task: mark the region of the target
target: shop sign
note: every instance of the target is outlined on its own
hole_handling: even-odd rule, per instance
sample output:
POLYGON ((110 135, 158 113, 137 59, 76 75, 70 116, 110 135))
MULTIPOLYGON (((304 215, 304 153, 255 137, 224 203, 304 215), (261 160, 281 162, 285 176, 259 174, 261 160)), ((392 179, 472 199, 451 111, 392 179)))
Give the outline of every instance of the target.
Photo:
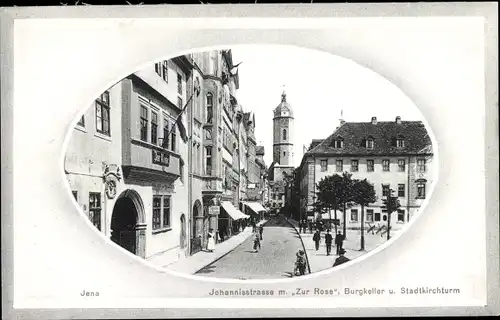
POLYGON ((166 166, 169 166, 170 164, 170 156, 168 153, 159 151, 153 149, 152 152, 152 162, 155 164, 166 166))
POLYGON ((220 206, 210 206, 209 209, 209 215, 214 216, 215 216, 219 215, 220 211, 220 206))

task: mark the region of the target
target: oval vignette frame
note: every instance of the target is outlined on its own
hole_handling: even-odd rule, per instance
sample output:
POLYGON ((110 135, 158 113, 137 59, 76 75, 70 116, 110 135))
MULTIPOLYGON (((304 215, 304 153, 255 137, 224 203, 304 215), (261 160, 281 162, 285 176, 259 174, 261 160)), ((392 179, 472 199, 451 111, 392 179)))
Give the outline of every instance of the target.
POLYGON ((248 284, 285 283, 299 281, 305 281, 312 278, 329 274, 337 270, 341 270, 363 261, 381 252, 396 241, 421 217, 434 193, 435 187, 439 179, 439 148, 432 129, 418 106, 396 85, 383 76, 353 59, 341 55, 318 49, 309 47, 290 44, 262 43, 245 43, 247 44, 221 45, 198 47, 193 49, 178 51, 172 54, 163 55, 160 57, 140 64, 132 69, 132 72, 127 72, 124 76, 116 77, 117 80, 111 82, 104 88, 110 88, 119 83, 121 80, 134 73, 142 70, 146 67, 163 60, 169 60, 176 57, 196 52, 201 52, 213 50, 220 50, 221 48, 252 47, 258 46, 287 47, 329 55, 353 63, 358 68, 362 68, 364 72, 371 73, 377 76, 381 81, 385 81, 391 88, 391 90, 397 90, 406 97, 419 112, 422 116, 422 121, 432 142, 433 158, 432 164, 433 170, 433 180, 430 186, 428 196, 424 199, 417 213, 413 215, 412 219, 408 222, 389 240, 385 242, 373 249, 341 265, 334 268, 333 267, 298 277, 294 277, 282 279, 253 279, 243 280, 239 279, 207 277, 179 272, 165 268, 157 266, 145 259, 128 251, 115 243, 101 231, 97 230, 72 195, 70 185, 66 176, 65 169, 65 159, 68 149, 71 136, 76 125, 79 120, 87 111, 95 100, 105 89, 93 94, 93 98, 84 104, 85 108, 80 110, 75 118, 70 124, 62 146, 61 162, 62 173, 69 196, 80 216, 85 222, 89 228, 108 244, 137 261, 162 273, 166 273, 174 276, 192 280, 219 283, 243 283, 248 284))

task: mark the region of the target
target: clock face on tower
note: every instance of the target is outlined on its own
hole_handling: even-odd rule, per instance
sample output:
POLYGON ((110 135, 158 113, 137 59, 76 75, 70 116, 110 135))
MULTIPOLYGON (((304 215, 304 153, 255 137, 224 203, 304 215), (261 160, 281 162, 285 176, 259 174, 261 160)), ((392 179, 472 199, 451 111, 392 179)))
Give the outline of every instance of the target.
POLYGON ((286 125, 287 124, 287 120, 286 119, 282 119, 281 121, 281 125, 286 125))

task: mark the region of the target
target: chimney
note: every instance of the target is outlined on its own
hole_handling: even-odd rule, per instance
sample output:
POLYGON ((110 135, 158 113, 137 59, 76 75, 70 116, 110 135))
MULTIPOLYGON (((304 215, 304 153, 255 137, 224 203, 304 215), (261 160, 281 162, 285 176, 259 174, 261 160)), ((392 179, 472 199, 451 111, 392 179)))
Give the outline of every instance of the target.
POLYGON ((376 117, 372 117, 371 119, 371 123, 375 125, 377 124, 377 118, 376 117))
POLYGON ((396 117, 396 122, 397 124, 401 124, 401 117, 399 116, 396 117))

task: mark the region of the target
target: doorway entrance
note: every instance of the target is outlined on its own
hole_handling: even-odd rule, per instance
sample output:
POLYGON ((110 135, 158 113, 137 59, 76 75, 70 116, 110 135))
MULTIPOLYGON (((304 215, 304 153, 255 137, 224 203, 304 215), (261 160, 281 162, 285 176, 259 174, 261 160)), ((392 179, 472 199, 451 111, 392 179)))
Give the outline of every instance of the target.
POLYGON ((204 246, 206 233, 205 231, 203 209, 201 202, 198 200, 196 200, 193 206, 192 212, 193 216, 192 234, 191 243, 191 254, 201 251, 204 246))
POLYGON ((144 207, 141 199, 138 193, 132 190, 126 190, 118 197, 114 206, 111 221, 111 240, 128 251, 143 258, 145 257, 145 238, 146 224, 144 220, 144 207))

